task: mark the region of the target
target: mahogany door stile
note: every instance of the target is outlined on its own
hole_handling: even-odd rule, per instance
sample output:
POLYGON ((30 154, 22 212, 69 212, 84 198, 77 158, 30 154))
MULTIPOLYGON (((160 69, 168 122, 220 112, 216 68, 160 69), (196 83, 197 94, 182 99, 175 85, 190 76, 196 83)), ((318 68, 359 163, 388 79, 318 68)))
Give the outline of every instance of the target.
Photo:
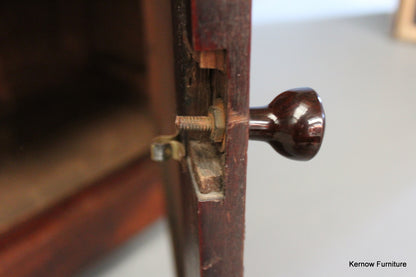
POLYGON ((183 252, 182 256, 184 272, 182 276, 217 276, 243 276, 243 255, 246 169, 246 155, 248 140, 250 37, 251 23, 251 1, 241 0, 172 0, 172 9, 174 32, 176 84, 178 115, 206 115, 209 106, 218 98, 223 100, 226 120, 226 131, 223 146, 211 143, 204 134, 183 134, 182 138, 187 148, 188 158, 181 162, 181 200, 183 207, 183 252), (221 167, 218 180, 220 189, 202 193, 199 189, 197 173, 190 169, 193 163, 198 168, 198 158, 204 159, 203 154, 198 157, 191 154, 197 152, 198 144, 203 148, 210 148, 221 167))

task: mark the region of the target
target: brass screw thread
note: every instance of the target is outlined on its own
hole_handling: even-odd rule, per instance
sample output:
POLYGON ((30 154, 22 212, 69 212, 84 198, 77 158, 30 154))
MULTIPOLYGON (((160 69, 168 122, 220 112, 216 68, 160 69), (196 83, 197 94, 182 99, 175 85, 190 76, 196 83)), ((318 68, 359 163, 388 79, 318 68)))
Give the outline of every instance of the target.
POLYGON ((180 130, 197 131, 211 131, 212 129, 212 121, 211 117, 207 116, 176 116, 175 124, 180 130))

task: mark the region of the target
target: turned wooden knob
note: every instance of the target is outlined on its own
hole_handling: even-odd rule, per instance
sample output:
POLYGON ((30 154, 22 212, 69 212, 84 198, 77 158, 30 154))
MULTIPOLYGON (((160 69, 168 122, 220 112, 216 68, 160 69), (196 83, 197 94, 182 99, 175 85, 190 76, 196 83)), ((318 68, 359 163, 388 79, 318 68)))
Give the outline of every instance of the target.
POLYGON ((286 157, 297 160, 308 160, 314 157, 319 150, 323 139, 325 126, 325 116, 321 101, 318 94, 312 88, 296 88, 284 92, 279 95, 266 107, 250 108, 250 139, 264 141, 268 142, 276 151, 286 157))

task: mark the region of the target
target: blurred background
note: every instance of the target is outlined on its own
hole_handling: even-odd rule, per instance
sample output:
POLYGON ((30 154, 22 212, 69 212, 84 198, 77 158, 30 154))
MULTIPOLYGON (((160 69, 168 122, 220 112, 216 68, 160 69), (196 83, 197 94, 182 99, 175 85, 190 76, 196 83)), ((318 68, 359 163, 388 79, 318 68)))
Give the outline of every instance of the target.
MULTIPOLYGON (((307 163, 291 161, 277 155, 264 143, 250 142, 248 155, 247 204, 245 258, 245 276, 321 277, 326 276, 416 276, 416 224, 414 220, 416 209, 416 178, 414 172, 416 148, 416 112, 414 106, 416 102, 416 45, 392 38, 393 14, 397 10, 398 0, 253 0, 253 18, 251 80, 251 106, 264 105, 280 92, 293 87, 310 86, 321 95, 327 115, 327 128, 322 149, 315 159, 307 163), (406 261, 408 268, 379 269, 349 268, 348 262, 353 261, 406 261)), ((128 243, 83 272, 78 276, 175 276, 166 220, 160 220, 128 243)))
POLYGON ((277 0, 253 0, 252 13, 253 26, 257 26, 265 24, 270 24, 282 22, 297 21, 297 22, 307 20, 331 18, 344 17, 362 15, 384 13, 391 13, 395 11, 399 3, 397 0, 335 0, 331 1, 327 0, 314 0, 310 1, 304 0, 295 0, 291 1, 277 0))

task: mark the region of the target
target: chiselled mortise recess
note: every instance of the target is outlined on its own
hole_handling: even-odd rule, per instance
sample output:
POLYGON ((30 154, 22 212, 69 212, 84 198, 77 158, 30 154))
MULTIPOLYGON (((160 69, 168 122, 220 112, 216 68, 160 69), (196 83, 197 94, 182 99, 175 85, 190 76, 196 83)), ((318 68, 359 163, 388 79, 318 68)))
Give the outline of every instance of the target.
POLYGON ((223 167, 221 162, 217 158, 216 147, 209 143, 190 141, 189 155, 187 158, 187 164, 198 198, 202 201, 220 200, 224 197, 223 192, 222 175, 223 177, 223 167))
POLYGON ((193 77, 192 85, 186 88, 186 94, 191 100, 188 105, 182 109, 183 115, 199 115, 190 117, 179 114, 175 121, 176 127, 182 132, 187 151, 187 166, 192 178, 197 196, 200 201, 212 201, 221 199, 223 196, 223 180, 225 135, 226 115, 224 100, 226 96, 228 79, 227 75, 226 54, 226 49, 193 52, 194 62, 193 77), (203 107, 204 102, 207 106, 203 107))
POLYGON ((177 129, 181 131, 198 131, 208 133, 211 141, 202 141, 190 140, 188 143, 188 161, 189 171, 192 172, 193 178, 197 185, 199 193, 207 195, 206 194, 217 192, 221 192, 222 188, 222 162, 220 158, 222 155, 224 142, 225 124, 224 106, 221 99, 216 99, 213 104, 208 110, 208 116, 177 116, 175 122, 177 129), (220 147, 215 146, 219 143, 220 147))
MULTIPOLYGON (((208 193, 202 193, 199 188, 200 186, 196 178, 196 175, 194 171, 190 170, 189 172, 191 180, 193 184, 196 195, 199 201, 204 202, 209 201, 218 202, 223 200, 224 198, 224 194, 222 190, 218 192, 217 191, 213 191, 208 193)), ((188 168, 192 168, 193 164, 192 163, 192 159, 189 157, 186 159, 188 168)))
POLYGON ((192 174, 198 194, 205 195, 205 200, 219 199, 222 192, 223 174, 223 156, 225 140, 226 113, 223 100, 226 92, 227 82, 225 56, 226 58, 226 50, 214 50, 210 51, 192 52, 193 66, 187 70, 186 79, 186 85, 182 88, 185 92, 185 99, 180 109, 186 115, 177 115, 175 122, 178 133, 171 136, 162 136, 155 139, 152 145, 152 159, 156 161, 163 161, 169 159, 183 160, 186 155, 188 162, 184 164, 192 174))
POLYGON ((210 69, 217 69, 221 71, 225 71, 225 50, 214 50, 212 51, 204 51, 198 52, 199 63, 199 67, 201 68, 210 69))

